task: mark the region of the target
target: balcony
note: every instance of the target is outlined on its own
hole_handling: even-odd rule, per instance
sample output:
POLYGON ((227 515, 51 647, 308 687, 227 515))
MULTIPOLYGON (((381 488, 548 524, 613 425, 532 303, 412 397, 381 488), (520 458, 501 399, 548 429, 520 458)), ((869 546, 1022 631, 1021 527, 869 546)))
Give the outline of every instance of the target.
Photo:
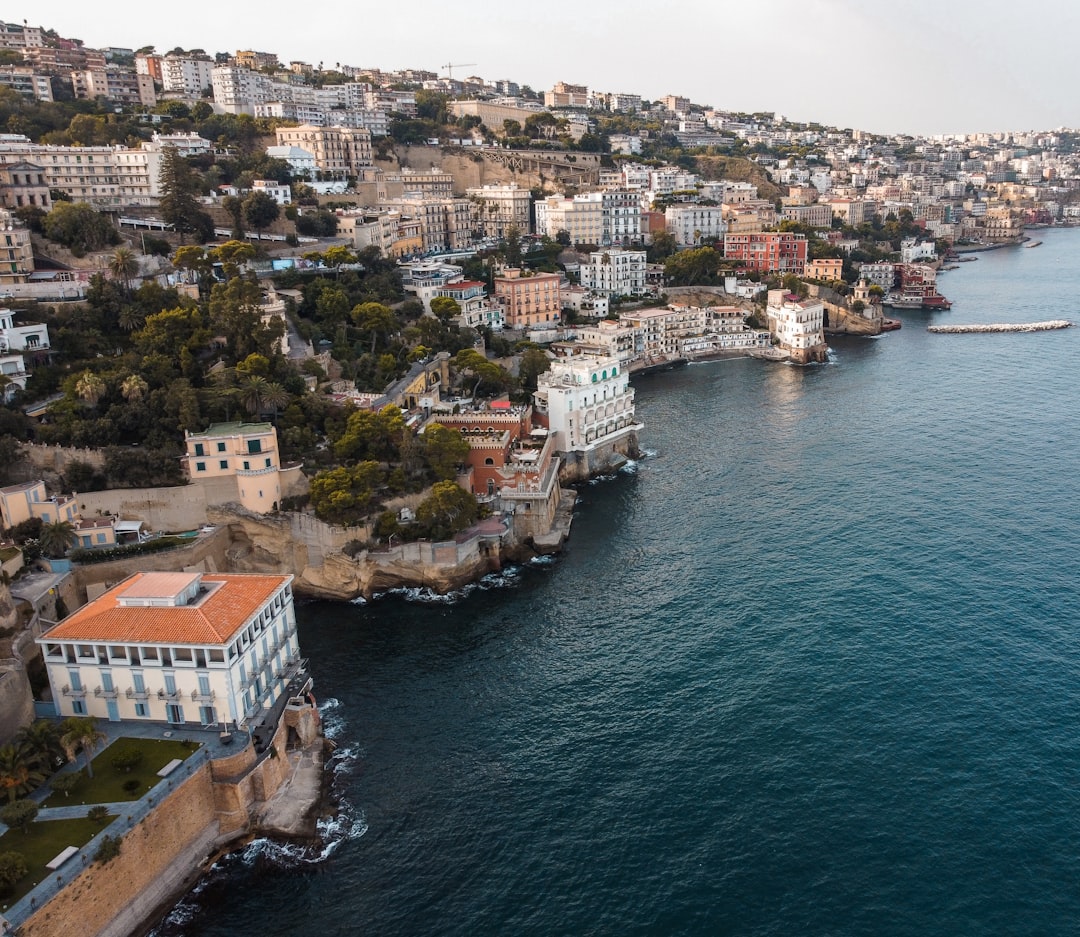
POLYGON ((64 685, 62 688, 62 694, 67 697, 70 697, 74 699, 85 699, 87 694, 84 688, 73 689, 68 685, 64 685))
POLYGON ((193 702, 208 703, 212 703, 215 699, 215 691, 212 689, 204 693, 198 689, 193 689, 190 695, 193 702))
POLYGON ((150 697, 150 691, 144 688, 140 690, 135 688, 128 688, 125 693, 126 698, 131 700, 144 701, 148 700, 150 697))
POLYGON ((179 701, 182 697, 182 693, 178 690, 168 691, 164 689, 158 689, 157 696, 159 700, 179 701))
POLYGON ((102 698, 114 700, 118 698, 119 693, 117 689, 105 689, 98 685, 94 690, 94 696, 97 698, 102 698))

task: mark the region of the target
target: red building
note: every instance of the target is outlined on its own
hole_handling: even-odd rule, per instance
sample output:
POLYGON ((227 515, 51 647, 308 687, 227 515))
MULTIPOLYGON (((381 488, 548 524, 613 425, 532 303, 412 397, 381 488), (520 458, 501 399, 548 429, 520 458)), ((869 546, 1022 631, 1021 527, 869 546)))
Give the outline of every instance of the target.
POLYGON ((794 274, 800 277, 804 274, 807 256, 807 244, 805 235, 788 232, 755 232, 738 234, 727 234, 724 238, 724 257, 741 261, 746 269, 766 273, 794 274))

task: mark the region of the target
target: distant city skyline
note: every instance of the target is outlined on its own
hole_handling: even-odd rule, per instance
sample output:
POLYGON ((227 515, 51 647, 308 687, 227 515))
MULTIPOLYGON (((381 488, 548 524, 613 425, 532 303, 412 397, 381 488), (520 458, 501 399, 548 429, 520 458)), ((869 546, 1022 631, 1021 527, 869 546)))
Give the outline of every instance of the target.
POLYGON ((1020 7, 997 0, 899 0, 888 7, 851 0, 758 0, 750 6, 691 0, 669 7, 637 0, 575 8, 573 20, 538 20, 535 7, 476 0, 463 10, 425 0, 399 5, 379 5, 377 19, 356 8, 319 9, 315 27, 302 28, 298 8, 281 0, 263 0, 256 8, 188 0, 181 18, 170 8, 141 7, 138 17, 107 18, 72 0, 59 0, 44 11, 12 10, 6 15, 83 40, 91 46, 203 48, 210 53, 250 48, 330 68, 338 63, 392 70, 411 67, 446 73, 445 62, 455 63, 454 77, 476 74, 488 80, 511 79, 541 92, 561 80, 600 90, 639 94, 648 101, 672 93, 724 110, 777 112, 790 120, 886 133, 941 134, 1080 127, 1080 103, 1073 93, 1080 70, 1070 45, 1080 30, 1080 9, 1065 0, 1043 0, 1020 7))

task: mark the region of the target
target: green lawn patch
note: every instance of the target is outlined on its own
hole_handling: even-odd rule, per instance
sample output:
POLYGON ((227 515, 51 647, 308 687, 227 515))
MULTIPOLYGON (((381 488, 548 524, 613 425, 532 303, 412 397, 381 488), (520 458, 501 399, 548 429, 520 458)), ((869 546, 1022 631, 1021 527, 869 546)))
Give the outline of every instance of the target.
POLYGON ((37 819, 25 834, 17 830, 10 830, 0 838, 0 853, 14 851, 23 855, 28 867, 28 874, 16 884, 12 892, 0 898, 0 909, 5 910, 48 876, 61 874, 66 882, 83 869, 82 861, 75 857, 57 871, 48 870, 45 866, 68 846, 82 847, 94 836, 101 833, 115 817, 110 816, 103 824, 84 819, 46 821, 37 819))
MULTIPOLYGON (((92 761, 94 778, 85 778, 69 796, 54 792, 43 802, 42 807, 56 807, 132 801, 142 796, 162 779, 156 773, 173 759, 187 760, 198 748, 198 743, 185 744, 182 740, 164 739, 146 739, 122 737, 97 754, 92 761), (117 771, 110 762, 121 750, 138 750, 143 756, 141 763, 129 772, 117 771), (137 789, 132 793, 125 789, 125 782, 139 781, 137 789)), ((78 764, 84 764, 80 754, 78 764)))

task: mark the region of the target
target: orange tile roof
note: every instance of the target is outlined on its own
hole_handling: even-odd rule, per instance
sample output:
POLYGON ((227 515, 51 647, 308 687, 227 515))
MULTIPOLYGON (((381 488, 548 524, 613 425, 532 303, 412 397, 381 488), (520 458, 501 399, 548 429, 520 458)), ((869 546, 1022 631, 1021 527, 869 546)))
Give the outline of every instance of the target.
POLYGON ((146 580, 162 575, 175 584, 175 577, 190 578, 189 574, 137 573, 66 618, 43 636, 48 641, 97 641, 122 644, 143 643, 206 645, 226 644, 246 621, 278 590, 293 577, 288 576, 209 574, 201 576, 204 584, 223 583, 195 607, 171 606, 120 606, 119 597, 125 594, 167 594, 167 589, 149 588, 146 580))

